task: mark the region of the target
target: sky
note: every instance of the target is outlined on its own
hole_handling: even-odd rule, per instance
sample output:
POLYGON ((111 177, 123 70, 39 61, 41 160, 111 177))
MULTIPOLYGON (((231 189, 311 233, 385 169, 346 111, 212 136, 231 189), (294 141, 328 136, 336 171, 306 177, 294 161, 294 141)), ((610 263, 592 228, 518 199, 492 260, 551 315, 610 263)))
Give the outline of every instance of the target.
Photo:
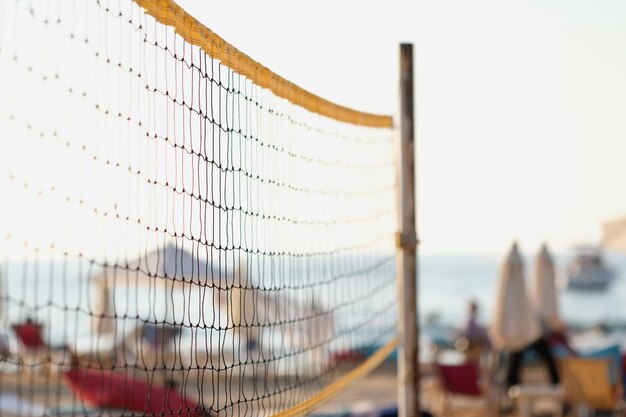
POLYGON ((149 23, 137 4, 129 0, 104 7, 96 2, 44 2, 31 8, 19 2, 0 2, 0 67, 7 76, 0 78, 0 91, 7 92, 0 104, 0 176, 0 190, 10 197, 0 208, 0 252, 5 260, 82 258, 102 264, 128 261, 174 242, 180 247, 222 260, 224 264, 233 265, 252 252, 298 254, 340 253, 354 248, 377 253, 394 249, 395 215, 393 151, 387 130, 348 125, 315 115, 244 81, 214 59, 200 60, 200 54, 166 26, 149 23), (224 88, 242 88, 242 94, 226 94, 215 82, 199 76, 197 68, 223 82, 224 88), (293 120, 316 129, 295 127, 293 120), (185 63, 175 58, 177 53, 187 58, 185 63), (251 105, 247 97, 260 103, 251 105))
POLYGON ((413 42, 416 60, 416 126, 418 173, 418 227, 424 253, 503 253, 515 238, 527 250, 534 252, 542 241, 559 250, 581 242, 598 242, 603 221, 626 215, 626 194, 622 192, 626 178, 626 76, 626 3, 619 1, 508 1, 476 0, 358 2, 353 0, 306 2, 271 1, 265 2, 228 1, 215 8, 204 2, 178 0, 181 6, 233 45, 286 78, 327 99, 365 111, 388 114, 396 112, 398 43, 413 42))

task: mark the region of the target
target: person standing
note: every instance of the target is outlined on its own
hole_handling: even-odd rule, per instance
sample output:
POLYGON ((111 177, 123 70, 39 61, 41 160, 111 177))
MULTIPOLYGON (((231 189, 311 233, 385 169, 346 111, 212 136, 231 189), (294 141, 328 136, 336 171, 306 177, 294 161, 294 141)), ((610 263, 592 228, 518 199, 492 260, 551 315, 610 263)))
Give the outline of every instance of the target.
POLYGON ((490 326, 489 335, 492 343, 497 350, 508 352, 510 357, 507 371, 506 382, 508 387, 519 384, 523 353, 529 349, 534 350, 547 366, 552 384, 558 384, 559 380, 558 371, 547 340, 544 336, 540 322, 535 310, 531 305, 527 295, 524 274, 524 266, 516 243, 514 243, 509 254, 502 266, 501 271, 493 321, 490 326))

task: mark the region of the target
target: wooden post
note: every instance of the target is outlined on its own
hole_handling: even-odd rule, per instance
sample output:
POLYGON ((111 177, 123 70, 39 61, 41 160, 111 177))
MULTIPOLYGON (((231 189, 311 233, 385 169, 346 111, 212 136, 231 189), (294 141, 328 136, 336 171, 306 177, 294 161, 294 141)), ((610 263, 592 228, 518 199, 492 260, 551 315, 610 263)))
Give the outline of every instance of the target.
POLYGON ((399 229, 397 237, 398 300, 399 304, 398 331, 398 396, 400 417, 416 417, 420 416, 419 393, 418 323, 417 314, 417 251, 415 185, 414 108, 413 61, 413 44, 400 44, 399 125, 397 126, 399 155, 398 174, 398 219, 399 229))

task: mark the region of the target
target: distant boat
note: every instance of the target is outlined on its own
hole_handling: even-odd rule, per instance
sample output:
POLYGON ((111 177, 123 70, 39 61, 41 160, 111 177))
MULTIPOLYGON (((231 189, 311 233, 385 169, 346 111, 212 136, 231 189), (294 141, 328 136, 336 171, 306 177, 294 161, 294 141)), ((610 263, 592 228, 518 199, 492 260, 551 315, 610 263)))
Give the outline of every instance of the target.
POLYGON ((607 266, 604 260, 602 251, 600 248, 592 246, 581 246, 574 249, 575 255, 568 264, 565 273, 565 285, 567 289, 576 290, 605 290, 613 280, 615 276, 615 271, 611 268, 607 266))

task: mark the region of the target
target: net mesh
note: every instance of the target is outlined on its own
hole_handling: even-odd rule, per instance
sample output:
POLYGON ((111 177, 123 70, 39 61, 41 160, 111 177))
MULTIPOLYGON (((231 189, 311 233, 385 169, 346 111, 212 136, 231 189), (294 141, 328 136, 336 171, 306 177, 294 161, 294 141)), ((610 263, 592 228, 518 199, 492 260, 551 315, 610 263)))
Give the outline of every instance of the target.
POLYGON ((0 188, 3 198, 0 207, 0 354, 0 415, 22 414, 117 415, 111 410, 125 410, 133 415, 270 415, 303 402, 357 366, 395 334, 396 315, 394 236, 396 225, 394 164, 390 128, 370 128, 339 122, 298 107, 238 74, 156 21, 131 0, 47 1, 0 0, 0 142, 0 188))

